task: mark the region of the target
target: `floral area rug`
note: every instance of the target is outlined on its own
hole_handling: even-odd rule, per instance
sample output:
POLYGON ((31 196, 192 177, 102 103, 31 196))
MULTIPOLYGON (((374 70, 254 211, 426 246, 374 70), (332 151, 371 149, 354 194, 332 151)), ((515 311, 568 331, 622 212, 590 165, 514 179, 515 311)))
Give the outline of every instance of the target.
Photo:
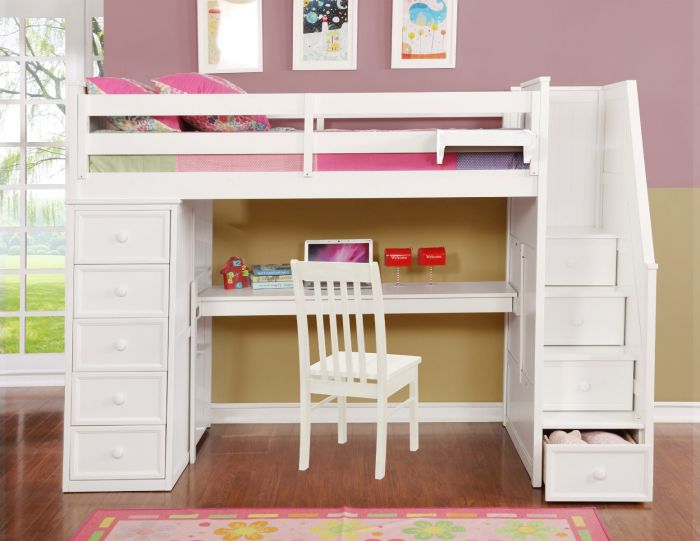
POLYGON ((468 541, 605 541, 611 540, 595 508, 549 508, 535 509, 513 508, 421 509, 343 509, 143 509, 135 510, 115 509, 94 511, 70 541, 319 541, 323 540, 346 541, 418 541, 441 540, 468 541))

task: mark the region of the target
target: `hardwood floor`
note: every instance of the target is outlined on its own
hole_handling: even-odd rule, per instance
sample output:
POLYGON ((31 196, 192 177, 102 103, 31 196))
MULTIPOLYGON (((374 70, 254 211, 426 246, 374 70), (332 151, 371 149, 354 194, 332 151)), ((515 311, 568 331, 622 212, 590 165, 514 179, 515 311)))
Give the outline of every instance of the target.
MULTIPOLYGON (((336 445, 334 424, 313 426, 311 468, 307 473, 297 471, 297 425, 219 425, 212 428, 200 446, 199 460, 185 472, 172 493, 129 493, 61 494, 63 390, 51 389, 0 389, 0 541, 66 540, 92 509, 100 507, 325 507, 331 506, 390 507, 546 506, 541 490, 531 489, 527 475, 504 429, 498 424, 421 424, 421 451, 409 453, 407 425, 390 425, 386 479, 382 481, 373 480, 374 425, 349 425, 349 442, 343 446, 336 445)), ((692 541, 700 539, 700 425, 658 425, 656 436, 655 503, 597 505, 614 540, 692 541)))

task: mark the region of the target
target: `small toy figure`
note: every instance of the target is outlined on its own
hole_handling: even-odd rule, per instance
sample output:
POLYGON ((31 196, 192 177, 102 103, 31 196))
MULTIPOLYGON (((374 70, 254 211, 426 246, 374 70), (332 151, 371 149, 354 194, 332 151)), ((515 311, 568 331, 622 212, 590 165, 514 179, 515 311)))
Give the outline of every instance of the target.
POLYGON ((224 278, 224 289, 240 289, 250 287, 250 274, 249 269, 242 258, 236 257, 235 256, 230 258, 219 272, 224 278))
POLYGON ((400 287, 400 267, 406 267, 411 266, 412 260, 412 252, 411 248, 386 248, 384 254, 385 259, 384 263, 386 267, 396 267, 396 279, 395 286, 400 287))
POLYGON ((446 252, 445 247, 432 247, 428 248, 419 248, 418 253, 418 264, 422 266, 429 266, 429 285, 433 286, 433 266, 438 265, 442 266, 446 264, 446 252))

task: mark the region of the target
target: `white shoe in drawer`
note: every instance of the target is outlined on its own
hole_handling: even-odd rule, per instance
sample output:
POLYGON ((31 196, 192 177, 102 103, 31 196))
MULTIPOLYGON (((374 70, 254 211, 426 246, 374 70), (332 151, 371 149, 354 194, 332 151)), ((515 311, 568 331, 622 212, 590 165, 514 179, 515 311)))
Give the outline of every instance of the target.
POLYGON ((544 442, 544 468, 545 500, 550 501, 607 501, 634 502, 651 501, 653 483, 651 462, 652 458, 652 446, 645 444, 616 444, 612 445, 598 444, 551 444, 544 442))
POLYGON ((165 426, 150 426, 148 427, 76 427, 70 429, 70 480, 146 479, 161 479, 165 477, 165 426))

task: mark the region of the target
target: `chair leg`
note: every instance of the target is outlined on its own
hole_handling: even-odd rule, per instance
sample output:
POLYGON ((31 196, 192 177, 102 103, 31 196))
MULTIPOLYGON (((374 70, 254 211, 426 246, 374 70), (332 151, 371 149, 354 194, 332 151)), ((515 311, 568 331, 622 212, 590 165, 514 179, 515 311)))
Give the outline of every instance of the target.
POLYGON ((409 384, 409 396, 411 400, 409 408, 409 423, 410 445, 410 451, 417 451, 419 447, 419 435, 418 412, 418 380, 417 373, 413 380, 409 384))
POLYGON ((337 396, 338 418, 338 443, 343 444, 347 442, 347 398, 344 396, 337 396))
POLYGON ((377 427, 376 446, 375 469, 375 479, 380 480, 384 478, 386 461, 387 437, 387 419, 388 415, 387 406, 387 401, 386 397, 380 397, 377 403, 377 427))
POLYGON ((301 397, 300 404, 301 417, 300 422, 300 438, 299 461, 299 470, 304 471, 308 469, 310 457, 310 435, 311 423, 310 419, 311 409, 311 396, 305 392, 301 397))

